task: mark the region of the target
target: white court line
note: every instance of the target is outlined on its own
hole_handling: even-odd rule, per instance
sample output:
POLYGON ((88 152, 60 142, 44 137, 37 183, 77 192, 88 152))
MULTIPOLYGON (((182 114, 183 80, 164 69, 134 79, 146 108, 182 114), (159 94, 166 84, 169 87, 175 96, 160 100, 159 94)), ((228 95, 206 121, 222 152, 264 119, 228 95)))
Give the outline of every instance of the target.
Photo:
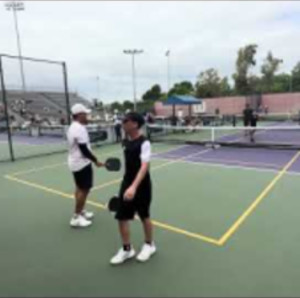
MULTIPOLYGON (((178 163, 184 163, 202 166, 209 166, 222 168, 235 169, 239 169, 247 171, 265 172, 274 173, 278 173, 278 169, 271 169, 252 167, 248 166, 230 165, 216 163, 206 162, 202 161, 202 162, 186 160, 182 159, 183 160, 177 160, 178 163)), ((291 172, 287 172, 286 175, 296 176, 300 176, 300 172, 290 171, 291 172)), ((162 158, 158 157, 160 158, 155 158, 156 160, 169 161, 173 161, 167 158, 162 158)))
MULTIPOLYGON (((24 142, 21 142, 17 141, 17 142, 13 140, 13 144, 20 145, 34 146, 32 147, 36 146, 40 146, 41 145, 24 142)), ((7 144, 8 146, 8 141, 0 141, 0 144, 7 144)))
POLYGON ((282 166, 275 164, 270 163, 252 162, 247 162, 238 160, 234 160, 230 159, 230 160, 214 158, 207 158, 203 157, 205 158, 200 158, 200 160, 205 161, 211 162, 210 161, 214 162, 235 163, 239 165, 246 165, 260 166, 270 167, 278 169, 280 169, 282 166))
POLYGON ((153 156, 166 153, 176 151, 182 149, 186 148, 184 147, 188 147, 191 145, 181 145, 173 149, 168 149, 157 152, 154 153, 153 151, 152 157, 153 156))
MULTIPOLYGON (((38 172, 47 169, 49 169, 61 166, 66 166, 67 164, 67 162, 63 161, 62 162, 54 164, 43 166, 42 167, 29 169, 22 171, 16 172, 9 175, 14 176, 15 176, 32 173, 34 172, 38 172)), ((115 151, 102 153, 98 155, 104 156, 107 156, 113 154, 119 153, 123 151, 121 150, 117 150, 115 151)))

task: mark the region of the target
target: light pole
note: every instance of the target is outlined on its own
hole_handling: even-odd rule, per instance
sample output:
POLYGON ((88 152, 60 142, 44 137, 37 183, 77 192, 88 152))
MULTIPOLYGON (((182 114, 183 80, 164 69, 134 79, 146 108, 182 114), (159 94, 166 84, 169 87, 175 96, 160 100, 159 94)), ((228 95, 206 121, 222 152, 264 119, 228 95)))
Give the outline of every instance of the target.
POLYGON ((145 51, 141 50, 134 49, 132 50, 124 50, 123 52, 124 54, 128 54, 132 56, 132 73, 133 89, 133 93, 134 107, 134 111, 138 110, 137 109, 137 105, 136 90, 136 80, 135 63, 135 55, 143 53, 145 51))
POLYGON ((20 64, 20 69, 22 84, 23 92, 27 91, 26 90, 25 78, 24 73, 24 69, 22 57, 22 52, 20 36, 18 25, 17 11, 23 11, 25 10, 24 3, 21 1, 10 1, 5 3, 6 10, 14 12, 13 13, 15 26, 17 41, 18 52, 19 56, 20 64))
POLYGON ((99 102, 100 100, 100 77, 98 76, 96 77, 97 87, 97 95, 99 102))
POLYGON ((167 50, 166 54, 165 54, 167 58, 167 95, 170 90, 170 50, 167 50))

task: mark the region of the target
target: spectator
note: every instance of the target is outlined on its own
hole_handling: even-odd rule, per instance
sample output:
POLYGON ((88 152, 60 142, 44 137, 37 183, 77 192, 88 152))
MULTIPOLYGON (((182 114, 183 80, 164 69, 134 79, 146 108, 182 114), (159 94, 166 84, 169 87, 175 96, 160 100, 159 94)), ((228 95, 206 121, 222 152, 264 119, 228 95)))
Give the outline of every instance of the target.
POLYGON ((120 117, 116 112, 113 117, 114 124, 114 128, 116 137, 116 141, 117 143, 121 142, 122 138, 121 127, 122 129, 122 123, 120 117))
POLYGON ((154 118, 151 112, 149 112, 148 114, 147 112, 146 118, 146 122, 149 124, 153 124, 154 122, 154 118))
POLYGON ((268 106, 265 106, 264 109, 265 114, 267 115, 268 114, 268 110, 269 110, 268 106))

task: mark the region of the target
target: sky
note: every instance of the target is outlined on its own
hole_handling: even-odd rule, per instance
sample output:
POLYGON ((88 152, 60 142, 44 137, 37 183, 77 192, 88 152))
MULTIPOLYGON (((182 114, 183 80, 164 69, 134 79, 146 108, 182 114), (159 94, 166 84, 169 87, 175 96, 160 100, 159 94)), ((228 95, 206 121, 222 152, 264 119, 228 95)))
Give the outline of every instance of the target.
MULTIPOLYGON (((258 73, 261 65, 269 50, 273 52, 274 56, 284 60, 280 72, 289 72, 300 59, 300 2, 277 1, 127 1, 25 1, 25 11, 17 12, 23 55, 67 62, 69 87, 71 91, 76 91, 89 99, 100 97, 103 102, 108 103, 117 100, 133 100, 131 56, 123 54, 123 49, 144 49, 143 53, 136 56, 137 94, 138 100, 153 84, 160 84, 163 91, 167 91, 167 62, 166 51, 170 49, 170 70, 171 84, 185 80, 189 80, 195 83, 200 72, 212 67, 217 69, 221 76, 231 77, 235 70, 235 63, 238 49, 250 43, 258 44, 257 65, 251 72, 258 73)), ((32 63, 24 63, 26 85, 30 88, 57 89, 63 88, 61 66, 32 63)), ((17 46, 13 15, 12 11, 6 11, 2 0, 0 6, 0 53, 17 55, 17 46)), ((8 86, 17 88, 21 86, 20 74, 18 61, 5 58, 4 65, 5 81, 8 86)))

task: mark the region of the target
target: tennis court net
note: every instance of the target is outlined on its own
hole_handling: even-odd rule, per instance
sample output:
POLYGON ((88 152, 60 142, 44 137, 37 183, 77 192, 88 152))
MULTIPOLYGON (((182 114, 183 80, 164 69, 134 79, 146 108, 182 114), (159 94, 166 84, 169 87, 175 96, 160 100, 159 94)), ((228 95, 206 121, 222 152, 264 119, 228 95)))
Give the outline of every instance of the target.
MULTIPOLYGON (((54 138, 59 139, 62 141, 66 140, 67 131, 69 126, 63 125, 42 125, 34 126, 36 125, 31 125, 26 127, 13 127, 11 130, 13 136, 25 136, 29 137, 45 139, 49 138, 50 139, 54 138)), ((90 124, 92 125, 87 125, 87 129, 92 143, 102 142, 106 142, 113 143, 113 127, 110 125, 102 125, 90 124)))
POLYGON ((183 127, 169 126, 149 125, 147 128, 147 134, 152 142, 160 142, 182 144, 197 144, 211 146, 254 147, 260 147, 280 149, 300 149, 300 126, 269 126, 247 127, 241 127, 223 126, 209 127, 201 126, 195 127, 189 126, 183 127))

